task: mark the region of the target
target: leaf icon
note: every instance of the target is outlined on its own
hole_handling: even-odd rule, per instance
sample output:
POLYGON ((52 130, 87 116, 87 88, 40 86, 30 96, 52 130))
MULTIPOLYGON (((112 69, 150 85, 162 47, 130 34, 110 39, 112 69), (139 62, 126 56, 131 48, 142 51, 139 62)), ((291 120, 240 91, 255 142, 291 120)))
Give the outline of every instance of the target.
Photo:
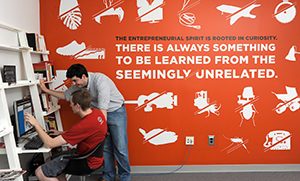
POLYGON ((81 17, 82 15, 80 11, 79 7, 76 8, 71 11, 70 11, 62 16, 60 18, 67 27, 72 30, 76 30, 81 24, 81 17))

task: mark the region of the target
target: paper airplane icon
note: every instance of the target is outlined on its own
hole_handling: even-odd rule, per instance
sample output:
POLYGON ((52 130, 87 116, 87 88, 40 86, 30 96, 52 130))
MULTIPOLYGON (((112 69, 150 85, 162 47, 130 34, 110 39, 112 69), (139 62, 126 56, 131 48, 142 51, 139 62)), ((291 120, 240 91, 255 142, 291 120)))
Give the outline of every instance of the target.
POLYGON ((222 12, 222 15, 225 12, 231 14, 226 18, 230 19, 230 25, 233 25, 236 21, 242 17, 248 18, 252 18, 252 19, 256 18, 256 16, 250 13, 254 8, 261 6, 260 4, 256 4, 255 0, 254 2, 252 2, 243 7, 242 8, 230 5, 224 5, 224 4, 217 7, 218 10, 222 12))

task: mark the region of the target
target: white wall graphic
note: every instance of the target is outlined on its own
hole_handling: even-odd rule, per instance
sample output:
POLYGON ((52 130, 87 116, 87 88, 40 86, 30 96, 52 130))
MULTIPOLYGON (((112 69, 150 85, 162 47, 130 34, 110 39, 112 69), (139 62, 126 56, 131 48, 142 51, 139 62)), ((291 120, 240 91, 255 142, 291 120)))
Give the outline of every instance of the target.
POLYGON ((292 21, 295 18, 296 14, 296 8, 294 3, 290 2, 287 0, 283 0, 283 2, 279 3, 276 7, 274 11, 274 17, 281 23, 288 23, 292 21))
POLYGON ((283 130, 276 130, 269 132, 266 136, 266 140, 264 144, 262 145, 265 147, 264 152, 266 152, 270 150, 291 150, 291 136, 290 132, 283 130))
POLYGON ((117 7, 125 1, 121 0, 120 0, 113 3, 113 0, 103 0, 104 6, 105 4, 105 9, 104 9, 93 15, 94 20, 98 23, 101 24, 101 18, 107 16, 117 16, 120 23, 123 20, 124 16, 124 9, 123 11, 122 7, 117 7))
POLYGON ((198 29, 198 31, 201 27, 200 25, 196 25, 195 22, 196 18, 194 14, 186 11, 193 7, 194 7, 200 3, 200 0, 197 1, 193 3, 189 4, 190 0, 184 0, 182 8, 178 13, 179 19, 179 23, 184 26, 186 27, 198 29))
POLYGON ((197 114, 201 114, 205 112, 207 112, 207 116, 205 117, 209 117, 210 115, 210 113, 212 113, 218 116, 220 115, 219 110, 221 107, 221 105, 217 106, 216 102, 210 103, 208 96, 207 91, 202 90, 202 91, 197 92, 195 93, 194 106, 196 106, 199 110, 194 113, 197 114))
POLYGON ((278 104, 277 105, 274 109, 276 112, 276 113, 281 114, 286 111, 287 107, 288 108, 293 112, 299 110, 300 106, 300 98, 298 95, 297 91, 295 87, 291 87, 285 86, 286 92, 287 93, 281 94, 277 94, 273 92, 273 94, 275 94, 277 98, 278 99, 282 101, 278 104))
POLYGON ((177 136, 175 132, 164 130, 166 129, 157 128, 152 130, 147 133, 144 129, 140 128, 139 127, 139 132, 143 135, 143 139, 144 139, 143 143, 147 143, 148 142, 152 144, 158 146, 156 145, 161 145, 173 143, 177 141, 178 135, 177 136))
POLYGON ((155 0, 150 3, 149 0, 137 0, 138 14, 139 17, 135 19, 138 21, 152 23, 156 23, 161 20, 163 19, 163 10, 162 6, 164 6, 165 5, 164 0, 155 0))
POLYGON ((242 126, 244 119, 247 120, 253 119, 252 120, 253 124, 255 127, 255 122, 254 118, 256 113, 258 113, 258 112, 255 107, 254 104, 258 99, 260 97, 255 96, 252 87, 245 87, 243 90, 242 95, 238 95, 238 100, 237 102, 240 106, 235 109, 236 112, 239 112, 242 120, 241 119, 240 127, 242 126))
POLYGON ((76 30, 81 24, 81 14, 77 0, 61 0, 60 2, 59 13, 59 17, 63 22, 65 26, 72 30, 76 30))
POLYGON ((68 90, 66 89, 72 85, 72 81, 71 80, 66 78, 66 70, 57 70, 56 72, 56 76, 52 83, 52 85, 55 91, 63 91, 68 90))
POLYGON ((245 149, 247 153, 250 153, 247 147, 246 148, 246 144, 250 141, 248 139, 244 140, 243 138, 237 137, 228 138, 224 136, 226 139, 230 141, 230 144, 222 150, 222 152, 226 152, 226 154, 228 154, 240 148, 241 148, 245 149))
POLYGON ((297 52, 297 47, 296 46, 292 46, 289 51, 285 58, 287 60, 292 61, 296 61, 296 54, 300 54, 300 52, 297 52))
POLYGON ((94 48, 86 47, 85 43, 83 42, 80 44, 76 42, 78 41, 73 40, 72 42, 62 47, 57 48, 56 52, 61 55, 66 56, 70 56, 74 58, 75 59, 105 59, 105 49, 103 48, 94 48))
POLYGON ((136 111, 142 108, 144 108, 145 113, 146 112, 150 112, 153 110, 153 106, 155 106, 157 108, 162 108, 173 109, 175 105, 176 107, 177 105, 177 95, 175 95, 171 92, 162 91, 164 92, 160 93, 155 92, 148 95, 140 95, 138 98, 138 100, 126 100, 125 103, 128 104, 138 104, 138 105, 135 109, 136 111))
POLYGON ((222 12, 222 15, 224 12, 232 15, 227 16, 226 20, 227 19, 230 19, 230 25, 232 25, 239 19, 243 17, 248 18, 252 18, 252 19, 256 18, 256 15, 251 14, 251 12, 253 9, 258 7, 262 5, 258 4, 256 4, 256 1, 253 2, 248 4, 243 7, 238 7, 230 5, 226 5, 224 4, 217 7, 218 10, 222 12))

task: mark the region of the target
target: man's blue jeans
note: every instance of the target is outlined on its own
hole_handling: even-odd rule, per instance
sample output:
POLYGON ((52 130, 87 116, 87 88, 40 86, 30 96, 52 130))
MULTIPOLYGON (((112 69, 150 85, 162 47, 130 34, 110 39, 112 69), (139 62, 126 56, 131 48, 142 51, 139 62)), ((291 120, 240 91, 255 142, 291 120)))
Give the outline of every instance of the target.
POLYGON ((107 112, 107 121, 108 125, 109 133, 105 141, 104 150, 104 179, 107 181, 114 181, 116 176, 115 161, 116 161, 118 168, 118 174, 121 181, 131 181, 130 174, 130 167, 128 155, 128 150, 127 127, 127 115, 125 106, 124 106, 112 112, 107 112))

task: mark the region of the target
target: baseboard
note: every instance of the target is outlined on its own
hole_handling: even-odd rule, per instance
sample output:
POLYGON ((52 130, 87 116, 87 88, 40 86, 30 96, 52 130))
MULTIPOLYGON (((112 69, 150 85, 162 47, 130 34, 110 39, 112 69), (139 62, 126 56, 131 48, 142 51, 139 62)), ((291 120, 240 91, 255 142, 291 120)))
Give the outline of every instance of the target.
POLYGON ((151 173, 198 173, 205 172, 203 173, 216 172, 291 172, 295 171, 299 172, 300 170, 300 164, 242 164, 240 165, 188 165, 180 166, 182 165, 174 166, 173 165, 167 166, 132 166, 131 169, 132 173, 138 174, 151 173))

